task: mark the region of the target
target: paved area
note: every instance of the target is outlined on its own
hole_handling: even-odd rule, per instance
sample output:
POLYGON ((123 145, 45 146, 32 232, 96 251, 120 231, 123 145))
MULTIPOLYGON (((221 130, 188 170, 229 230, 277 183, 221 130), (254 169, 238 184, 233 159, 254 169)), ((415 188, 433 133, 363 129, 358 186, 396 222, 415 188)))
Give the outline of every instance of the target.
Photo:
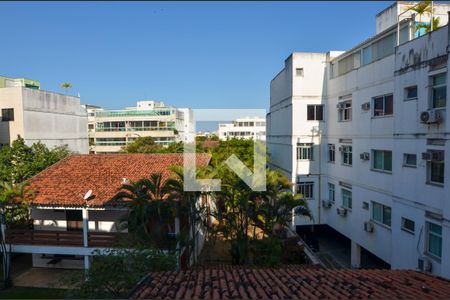
POLYGON ((68 283, 68 278, 71 278, 76 275, 76 272, 83 272, 80 270, 69 270, 65 269, 45 268, 31 268, 17 276, 13 277, 13 282, 14 286, 23 287, 53 288, 70 288, 70 285, 68 283))

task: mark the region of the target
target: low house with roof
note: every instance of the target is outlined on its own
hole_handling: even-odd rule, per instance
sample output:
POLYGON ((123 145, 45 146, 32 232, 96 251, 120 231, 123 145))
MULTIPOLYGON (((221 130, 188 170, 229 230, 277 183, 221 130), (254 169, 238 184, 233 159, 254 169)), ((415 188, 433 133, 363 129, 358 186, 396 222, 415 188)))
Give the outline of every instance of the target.
MULTIPOLYGON (((77 268, 89 268, 94 251, 102 251, 118 246, 121 240, 127 237, 126 230, 119 231, 119 223, 127 216, 129 209, 126 202, 114 199, 124 183, 131 183, 147 177, 154 173, 161 173, 166 180, 171 174, 172 166, 183 166, 184 154, 106 154, 104 155, 72 155, 53 165, 29 180, 30 188, 33 193, 31 201, 31 217, 33 221, 33 228, 27 229, 6 229, 6 242, 12 253, 31 253, 34 267, 77 268)), ((196 154, 196 165, 205 166, 209 164, 210 156, 206 154, 196 154)), ((205 232, 199 227, 194 239, 198 245, 197 250, 202 246, 205 232)), ((188 265, 193 254, 181 253, 181 260, 188 265)), ((180 232, 180 221, 175 218, 174 222, 175 234, 180 232)), ((205 201, 205 196, 198 196, 198 201, 205 201)))

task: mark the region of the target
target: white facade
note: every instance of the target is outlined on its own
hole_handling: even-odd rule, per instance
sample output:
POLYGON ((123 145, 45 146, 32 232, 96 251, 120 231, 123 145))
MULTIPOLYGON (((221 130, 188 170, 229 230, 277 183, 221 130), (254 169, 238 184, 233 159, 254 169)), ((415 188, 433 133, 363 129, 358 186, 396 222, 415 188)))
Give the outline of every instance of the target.
POLYGON ((432 273, 450 278, 450 140, 450 112, 445 96, 449 94, 447 70, 449 66, 448 54, 450 33, 448 25, 418 38, 414 38, 415 21, 407 18, 400 23, 400 45, 396 46, 397 26, 395 22, 384 28, 378 21, 389 16, 378 15, 377 20, 377 35, 345 53, 332 51, 327 53, 293 53, 285 62, 285 68, 271 81, 271 95, 270 112, 267 116, 268 144, 272 165, 287 174, 296 185, 296 190, 305 196, 314 215, 314 222, 301 218, 295 218, 295 225, 327 224, 350 239, 352 243, 352 265, 358 267, 361 246, 391 265, 393 269, 416 269, 421 259, 432 273), (428 124, 421 118, 421 114, 428 111, 428 124), (441 117, 433 123, 433 114, 437 114, 441 117))
POLYGON ((16 140, 19 134, 25 140, 26 145, 31 145, 40 141, 50 148, 57 146, 68 145, 69 150, 82 154, 88 153, 88 139, 86 130, 87 126, 87 114, 80 104, 80 98, 36 89, 21 87, 8 87, 6 88, 0 88, 0 106, 2 117, 0 124, 0 144, 9 144, 16 140))
POLYGON ((195 141, 195 124, 192 109, 186 108, 181 109, 168 106, 165 106, 163 102, 151 101, 138 101, 136 107, 128 107, 123 110, 108 110, 98 107, 87 105, 85 106, 88 113, 88 126, 90 149, 91 153, 107 153, 120 152, 123 147, 140 137, 150 137, 154 138, 156 143, 163 145, 167 145, 173 142, 185 142, 190 143, 195 141))
POLYGON ((231 123, 220 123, 218 132, 220 140, 225 140, 233 138, 248 139, 259 140, 266 141, 266 121, 264 118, 252 117, 246 117, 244 118, 239 118, 231 123))

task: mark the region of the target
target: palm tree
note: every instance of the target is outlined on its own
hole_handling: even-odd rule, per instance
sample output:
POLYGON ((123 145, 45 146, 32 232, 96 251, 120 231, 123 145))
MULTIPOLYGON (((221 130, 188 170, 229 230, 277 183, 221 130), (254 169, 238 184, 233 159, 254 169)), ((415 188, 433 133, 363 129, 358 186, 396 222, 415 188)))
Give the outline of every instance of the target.
POLYGON ((426 0, 410 7, 409 10, 411 10, 415 12, 419 17, 419 22, 421 22, 423 20, 421 19, 424 14, 432 12, 431 11, 431 2, 430 0, 426 0))
POLYGON ((440 19, 438 16, 437 18, 433 17, 432 23, 422 24, 424 23, 418 24, 416 26, 416 31, 418 31, 423 28, 425 33, 425 34, 431 32, 431 29, 435 30, 439 28, 440 26, 440 19))
POLYGON ((72 88, 72 84, 67 82, 61 84, 61 88, 62 88, 64 89, 66 94, 67 94, 68 89, 72 88))
POLYGON ((128 215, 120 227, 121 229, 127 228, 134 238, 135 242, 156 247, 162 249, 171 249, 174 245, 175 240, 167 235, 175 231, 174 224, 174 219, 177 213, 177 194, 172 192, 170 181, 164 178, 163 173, 154 173, 148 177, 129 184, 123 184, 121 189, 113 199, 123 201, 128 204, 130 209, 128 215))

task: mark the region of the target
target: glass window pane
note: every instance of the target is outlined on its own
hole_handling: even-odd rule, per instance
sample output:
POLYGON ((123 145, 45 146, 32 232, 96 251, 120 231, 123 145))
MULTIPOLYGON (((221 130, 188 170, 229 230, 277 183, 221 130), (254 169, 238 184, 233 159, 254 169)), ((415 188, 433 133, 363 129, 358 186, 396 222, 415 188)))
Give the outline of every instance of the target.
POLYGON ((433 161, 430 163, 431 167, 431 172, 430 176, 431 181, 440 183, 444 183, 444 163, 438 162, 433 162, 433 161))
POLYGON ((388 226, 391 226, 391 208, 387 206, 383 206, 383 223, 388 226))
POLYGON ((385 97, 385 114, 388 115, 392 115, 393 113, 393 95, 389 95, 385 97))
POLYGON ((376 169, 382 169, 383 165, 383 155, 382 151, 373 151, 373 168, 376 169))
POLYGON ((374 98, 374 116, 382 116, 384 113, 383 97, 377 97, 379 98, 374 98))
POLYGON ((313 105, 308 105, 307 108, 307 120, 314 120, 315 116, 315 110, 313 105))
POLYGON ((392 171, 392 152, 388 151, 384 151, 384 170, 388 171, 392 171))
POLYGON ((319 105, 317 106, 316 107, 316 120, 323 120, 323 105, 319 105))

